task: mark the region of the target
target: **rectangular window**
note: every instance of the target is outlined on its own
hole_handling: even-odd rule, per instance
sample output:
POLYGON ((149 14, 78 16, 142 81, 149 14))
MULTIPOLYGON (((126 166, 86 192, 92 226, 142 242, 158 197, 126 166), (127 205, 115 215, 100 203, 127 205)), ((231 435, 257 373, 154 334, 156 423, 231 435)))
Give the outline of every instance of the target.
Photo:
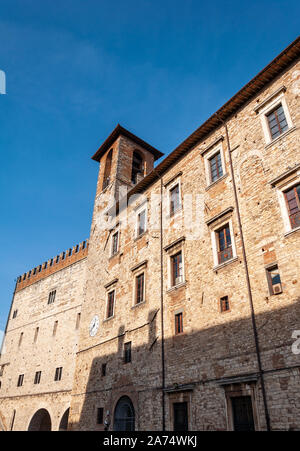
POLYGON ((179 402, 177 403, 173 403, 173 407, 174 431, 188 431, 188 403, 186 402, 179 402))
POLYGON ((226 261, 231 259, 233 257, 231 239, 229 224, 226 224, 226 225, 216 232, 217 237, 218 255, 218 263, 220 264, 226 261))
POLYGON ((35 330, 34 341, 34 343, 36 343, 38 336, 39 332, 39 328, 38 326, 35 330))
POLYGON ((114 306, 115 296, 115 292, 114 290, 108 293, 107 308, 107 319, 113 316, 114 314, 114 306))
POLYGON ((230 306, 228 296, 225 296, 220 298, 220 308, 221 312, 229 311, 230 310, 230 306))
POLYGON ((34 384, 39 384, 41 379, 41 371, 38 371, 35 373, 34 384))
POLYGON ((144 272, 136 277, 136 304, 138 304, 144 301, 144 272))
POLYGON ((106 376, 106 372, 107 364, 105 363, 103 363, 101 369, 101 373, 103 378, 104 377, 106 376))
POLYGON ((19 387, 23 385, 24 378, 24 374, 20 374, 22 375, 19 375, 17 385, 19 387))
POLYGON ((179 209, 180 209, 181 204, 180 202, 180 198, 179 183, 174 186, 174 187, 170 189, 170 216, 171 216, 179 209))
POLYGON ((171 265, 172 277, 171 282, 172 280, 172 286, 175 286, 183 282, 183 274, 182 257, 182 253, 181 251, 171 257, 171 265))
POLYGON ((62 367, 58 367, 57 369, 56 367, 54 381, 60 381, 62 376, 62 367))
POLYGON ((138 212, 137 223, 137 235, 139 236, 146 232, 146 210, 142 210, 139 214, 138 212))
POLYGON ((117 232, 112 235, 112 244, 111 255, 113 255, 117 254, 118 250, 118 246, 119 232, 117 232))
POLYGON ((76 329, 78 329, 80 324, 81 317, 81 313, 79 313, 77 314, 76 325, 76 329))
POLYGON ((128 342, 124 344, 124 363, 130 363, 131 361, 131 342, 128 342))
POLYGON ((48 298, 48 304, 50 304, 54 303, 56 294, 56 290, 54 290, 50 292, 48 298))
POLYGON ((234 431, 254 431, 255 429, 254 423, 252 403, 251 396, 237 396, 235 397, 231 397, 232 410, 233 418, 234 431))
POLYGON ((12 318, 13 318, 13 319, 17 317, 18 310, 14 310, 12 318))
POLYGON ((269 127, 272 140, 273 139, 274 139, 281 135, 282 133, 288 129, 288 126, 284 111, 281 103, 279 106, 278 106, 272 111, 266 115, 268 122, 269 127))
POLYGON ((277 264, 273 266, 266 269, 268 282, 270 295, 273 295, 282 293, 282 288, 280 275, 277 264))
POLYGON ((293 229, 300 226, 300 184, 298 184, 284 193, 288 210, 289 217, 291 225, 292 230, 293 229))
POLYGON ((210 157, 209 161, 210 174, 211 182, 217 181, 216 180, 223 176, 223 172, 221 156, 220 152, 219 152, 216 154, 211 158, 210 157))
POLYGON ((22 342, 23 336, 23 332, 20 333, 20 334, 18 346, 20 347, 22 342))
POLYGON ((175 315, 175 334, 177 335, 183 333, 183 313, 181 312, 175 315))
POLYGON ((53 336, 55 336, 57 331, 58 323, 58 321, 55 321, 54 323, 53 332, 53 336))
POLYGON ((97 408, 97 424, 103 424, 103 408, 97 408))

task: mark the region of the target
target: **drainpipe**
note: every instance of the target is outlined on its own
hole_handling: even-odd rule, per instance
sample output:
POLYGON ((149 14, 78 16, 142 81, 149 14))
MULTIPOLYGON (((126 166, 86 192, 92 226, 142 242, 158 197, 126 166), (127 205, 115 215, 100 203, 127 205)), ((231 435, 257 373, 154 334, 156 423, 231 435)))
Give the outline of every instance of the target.
POLYGON ((160 289, 161 293, 161 354, 162 376, 162 431, 166 431, 165 418, 165 360, 164 337, 164 308, 163 285, 163 183, 161 175, 157 172, 155 168, 153 168, 160 180, 160 273, 161 285, 160 289))
POLYGON ((268 408, 266 396, 266 392, 264 378, 264 373, 262 368, 260 348, 255 316, 249 273, 247 260, 244 240, 241 219, 240 215, 239 204, 236 186, 233 166, 231 154, 231 150, 228 129, 227 125, 221 117, 216 113, 215 113, 218 118, 222 123, 225 129, 227 146, 233 187, 236 210, 237 214, 238 224, 242 247, 242 251, 245 271, 247 287, 248 295, 250 305, 251 313, 251 317, 254 337, 257 359, 259 372, 261 383, 262 393, 264 406, 267 431, 271 431, 269 411, 268 408))

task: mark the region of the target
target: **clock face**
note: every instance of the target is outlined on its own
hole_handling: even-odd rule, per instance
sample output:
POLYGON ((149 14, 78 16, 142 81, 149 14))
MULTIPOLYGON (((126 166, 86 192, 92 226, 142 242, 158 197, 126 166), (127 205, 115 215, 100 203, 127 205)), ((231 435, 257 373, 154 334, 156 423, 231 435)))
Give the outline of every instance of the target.
POLYGON ((95 315, 92 319, 89 326, 89 332, 91 337, 95 336, 96 332, 97 333, 99 326, 99 319, 97 315, 95 315))

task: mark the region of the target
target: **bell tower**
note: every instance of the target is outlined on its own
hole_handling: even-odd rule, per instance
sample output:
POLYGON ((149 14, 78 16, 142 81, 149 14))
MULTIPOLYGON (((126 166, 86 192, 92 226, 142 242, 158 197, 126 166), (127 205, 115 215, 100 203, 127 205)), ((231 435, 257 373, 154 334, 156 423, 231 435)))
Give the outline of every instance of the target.
POLYGON ((92 158, 94 160, 100 162, 99 176, 98 177, 96 199, 100 196, 118 200, 143 179, 153 169, 155 160, 159 159, 163 154, 159 151, 118 124, 111 134, 99 148, 92 158))

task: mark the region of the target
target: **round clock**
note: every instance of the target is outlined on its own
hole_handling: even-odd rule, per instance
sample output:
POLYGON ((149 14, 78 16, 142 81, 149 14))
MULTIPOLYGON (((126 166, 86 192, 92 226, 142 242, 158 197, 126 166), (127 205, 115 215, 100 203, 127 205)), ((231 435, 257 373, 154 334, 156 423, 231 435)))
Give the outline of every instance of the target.
POLYGON ((89 332, 91 337, 95 336, 96 332, 97 333, 99 326, 99 319, 97 315, 95 315, 92 319, 89 326, 89 332))

